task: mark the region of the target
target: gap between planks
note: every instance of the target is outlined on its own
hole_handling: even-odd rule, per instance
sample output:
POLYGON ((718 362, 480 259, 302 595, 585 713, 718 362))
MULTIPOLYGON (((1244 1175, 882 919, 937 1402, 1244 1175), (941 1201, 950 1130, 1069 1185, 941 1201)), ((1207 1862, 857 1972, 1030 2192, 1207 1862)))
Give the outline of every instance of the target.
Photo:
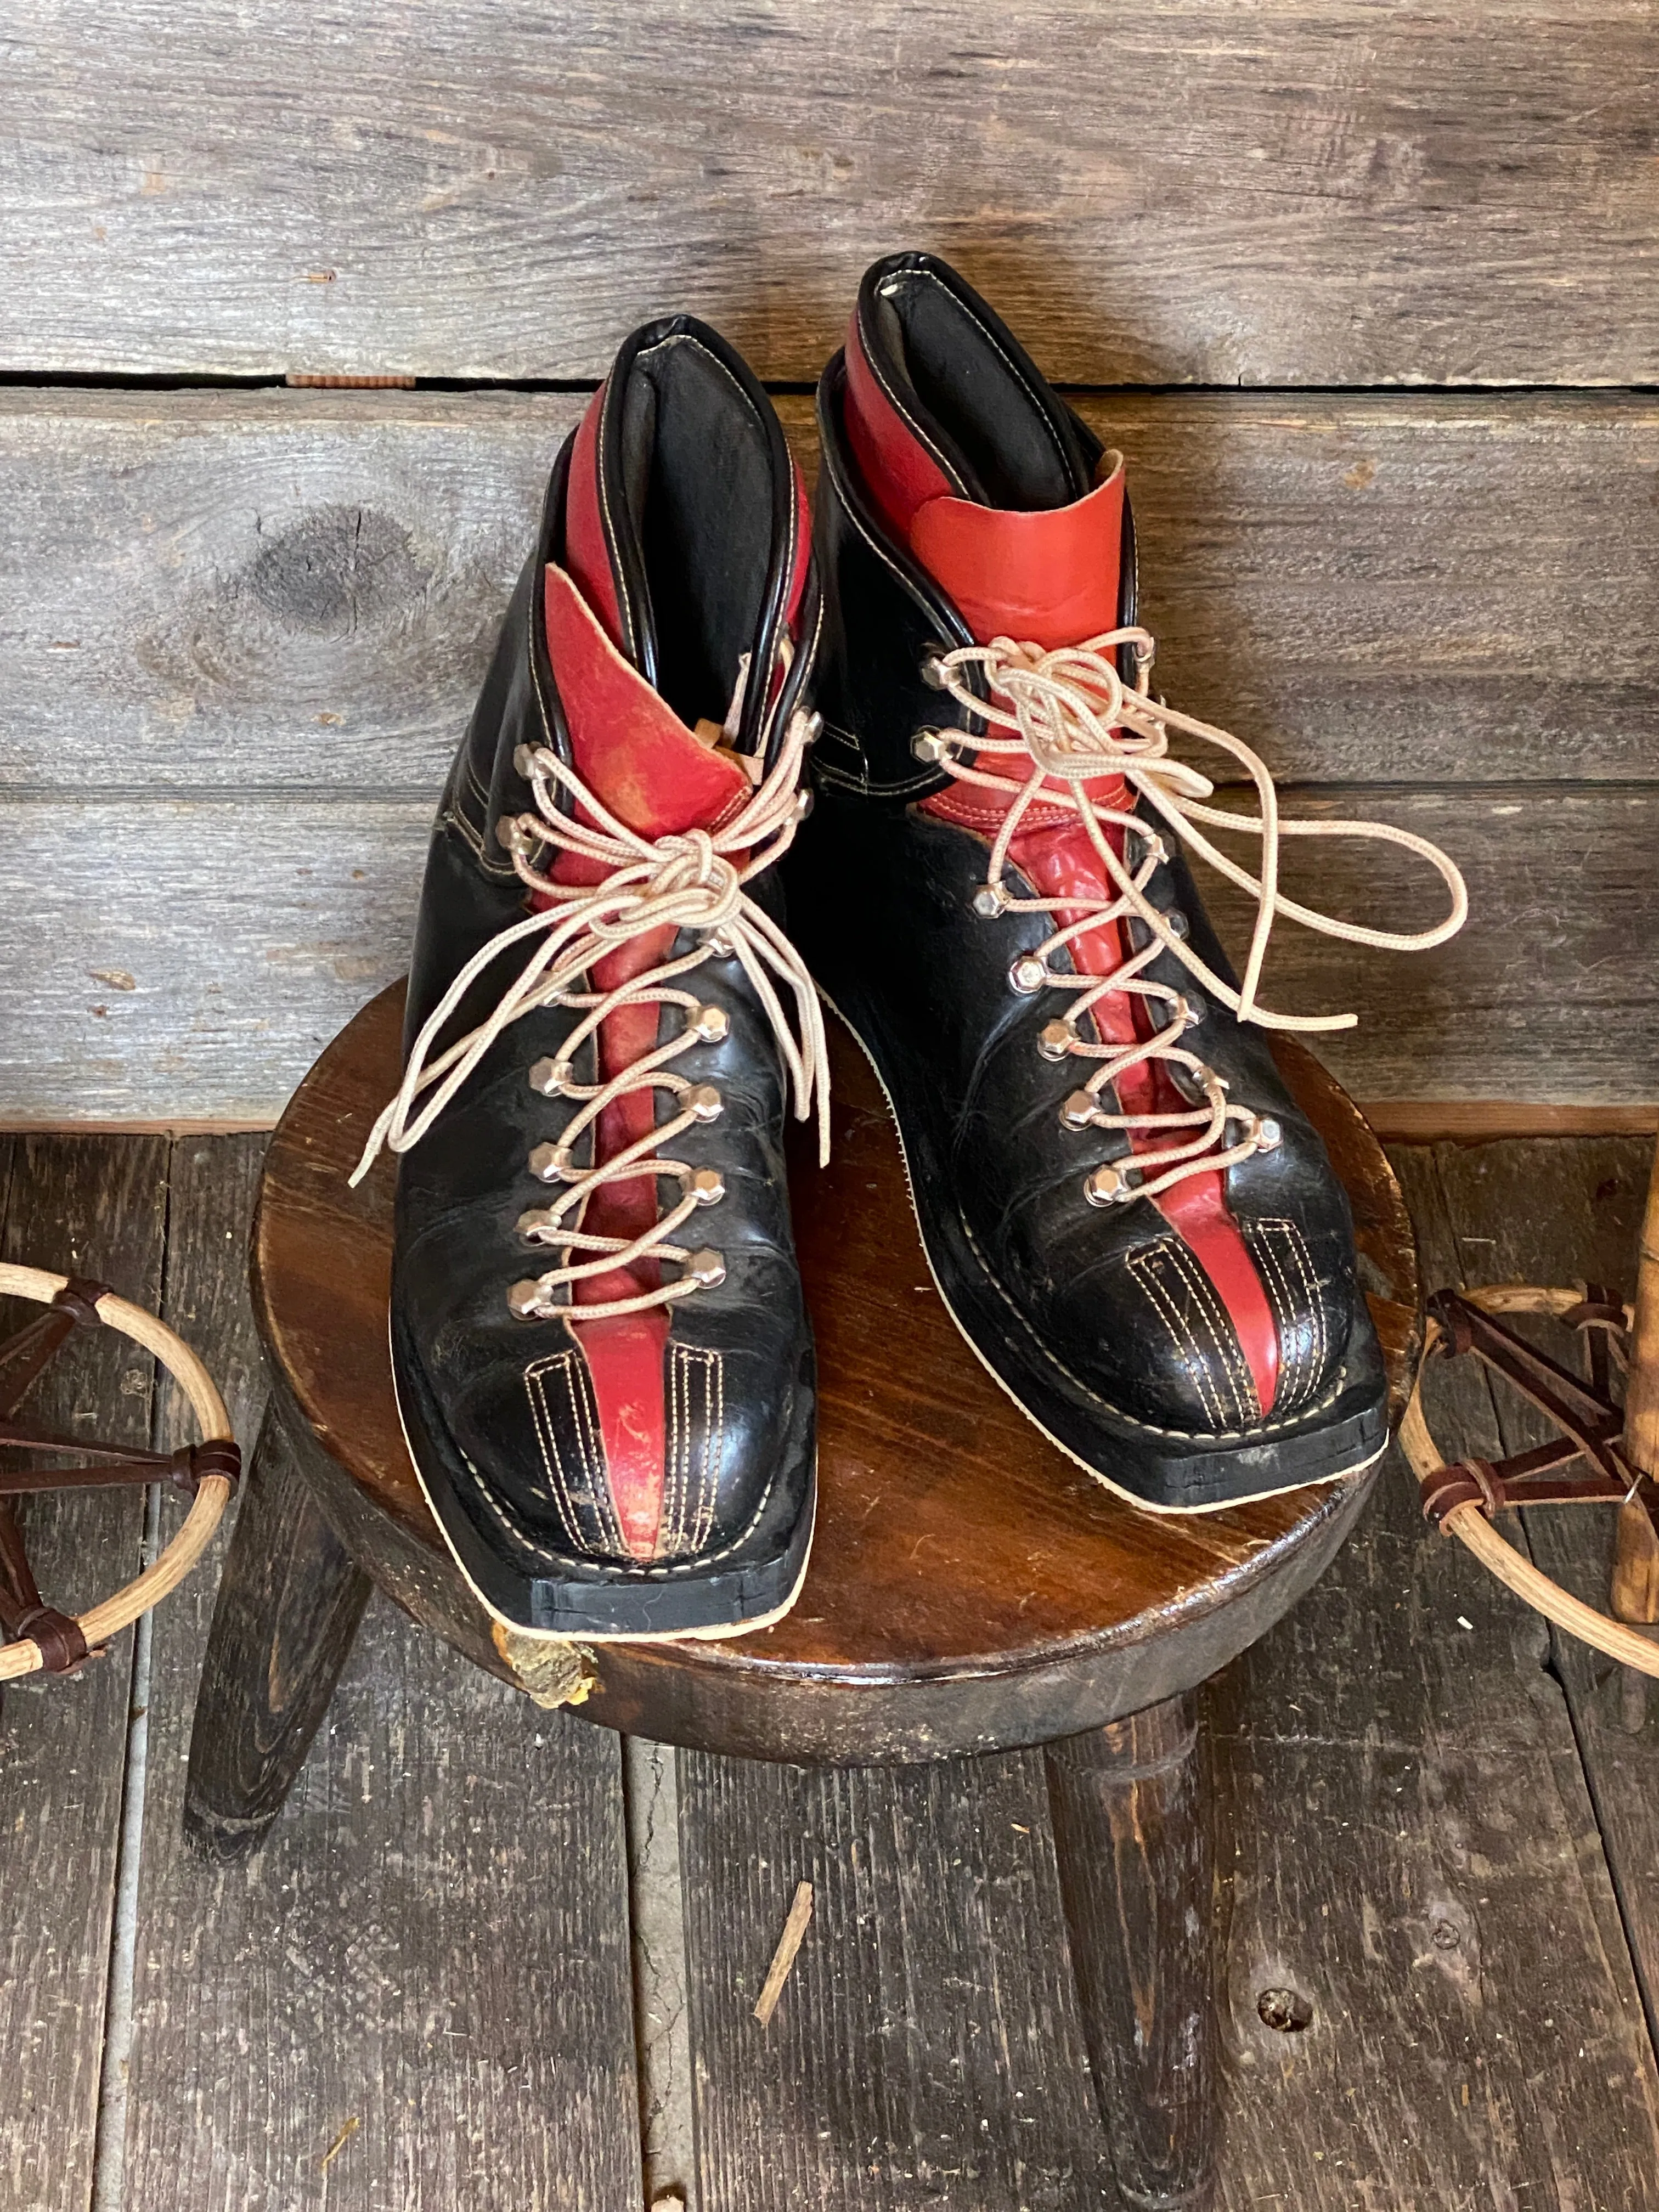
MULTIPOLYGON (((1385 1143, 1430 1144, 1440 1141, 1474 1143, 1506 1139, 1659 1134, 1659 1102, 1604 1104, 1510 1099, 1429 1099, 1357 1100, 1358 1108, 1376 1136, 1385 1143)), ((156 1135, 173 1139, 269 1133, 277 1126, 278 1115, 252 1120, 159 1120, 138 1118, 88 1121, 15 1121, 0 1125, 0 1136, 106 1135, 115 1137, 156 1135)))

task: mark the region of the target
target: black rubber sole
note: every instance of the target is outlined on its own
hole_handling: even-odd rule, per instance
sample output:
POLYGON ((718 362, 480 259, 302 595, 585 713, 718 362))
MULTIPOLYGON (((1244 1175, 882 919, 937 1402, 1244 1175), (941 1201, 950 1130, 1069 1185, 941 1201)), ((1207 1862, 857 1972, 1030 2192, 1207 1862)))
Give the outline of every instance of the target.
POLYGON ((909 1065, 902 1043, 886 1036, 877 1012, 850 989, 824 998, 859 1042, 880 1081, 897 1127, 919 1231, 936 1285, 960 1332, 989 1371, 1047 1437, 1093 1476, 1137 1504, 1158 1512, 1203 1512, 1358 1472, 1376 1459, 1388 1444, 1387 1383, 1380 1349, 1358 1291, 1343 1382, 1334 1400, 1311 1414, 1233 1442, 1154 1429, 1090 1397, 1048 1356, 980 1260, 952 1197, 946 1170, 948 1133, 940 1124, 925 1069, 909 1065))
MULTIPOLYGON (((479 1483, 449 1437, 416 1361, 401 1344, 395 1311, 390 1330, 394 1388, 406 1443, 421 1488, 459 1571, 486 1611, 515 1632, 586 1642, 717 1638, 760 1629, 786 1615, 804 1581, 812 1540, 816 1503, 815 1391, 801 1390, 786 1455, 803 1477, 800 1507, 787 1532, 763 1528, 751 1541, 704 1567, 688 1560, 634 1567, 572 1559, 563 1571, 532 1575, 488 1542, 463 1500, 479 1483)), ((793 1486, 787 1477, 779 1492, 787 1496, 793 1486)))

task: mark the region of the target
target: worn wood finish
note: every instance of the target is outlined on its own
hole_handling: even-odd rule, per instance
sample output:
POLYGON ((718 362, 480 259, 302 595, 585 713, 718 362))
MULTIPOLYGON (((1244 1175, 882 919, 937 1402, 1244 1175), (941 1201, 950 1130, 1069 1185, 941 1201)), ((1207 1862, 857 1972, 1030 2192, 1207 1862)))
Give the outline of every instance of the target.
MULTIPOLYGON (((21 941, 0 986, 0 1120, 269 1124, 324 1041, 404 963, 435 793, 471 702, 552 453, 580 404, 569 396, 290 393, 12 394, 0 404, 0 470, 19 619, 0 636, 6 817, 0 895, 21 941)), ((1474 917, 1459 940, 1420 961, 1357 954, 1285 927, 1275 963, 1285 1003, 1358 1008, 1362 1027, 1328 1042, 1330 1064, 1356 1096, 1403 1104, 1450 1098, 1650 1107, 1659 921, 1650 868, 1659 696, 1646 656, 1645 579, 1659 564, 1659 409, 1637 399, 1306 400, 1142 396, 1086 403, 1103 433, 1129 449, 1140 511, 1146 595, 1170 695, 1257 742, 1282 775, 1392 787, 1285 797, 1404 821, 1444 842, 1469 872, 1474 917), (1613 1001, 1627 1050, 1587 1055, 1583 1023, 1613 1001), (1596 786, 1544 784, 1565 768, 1596 786)), ((1424 919, 1436 896, 1419 871, 1358 851, 1292 863, 1337 909, 1393 922, 1424 919)), ((785 405, 805 451, 808 402, 785 405)))
POLYGON ((260 0, 230 20, 212 0, 141 0, 83 41, 48 0, 21 0, 9 11, 0 96, 7 369, 586 378, 599 374, 623 331, 647 313, 687 306, 725 324, 768 376, 810 377, 836 342, 867 258, 898 244, 939 246, 999 299, 1052 374, 1082 382, 1647 381, 1653 373, 1655 185, 1644 154, 1658 82, 1647 12, 1620 0, 1509 0, 1495 18, 1433 3, 1379 14, 1354 0, 1280 1, 1221 19, 1201 0, 1134 0, 1109 19, 1052 0, 1012 0, 994 32, 945 0, 878 0, 854 14, 787 0, 761 14, 655 0, 623 10, 575 0, 552 16, 460 0, 438 20, 408 0, 380 0, 343 22, 260 0))
MULTIPOLYGON (((28 1678, 8 1688, 0 1733, 0 2201, 36 2212, 86 2212, 91 2182, 128 1729, 133 1640, 125 1632, 74 1679, 28 1678)), ((159 1302, 167 1212, 167 1146, 155 1138, 112 1146, 105 1140, 58 1137, 17 1141, 0 1252, 6 1260, 101 1277, 127 1297, 152 1308, 159 1302)), ((27 1501, 24 1511, 32 1560, 46 1600, 65 1609, 86 1606, 138 1571, 144 1517, 143 1490, 58 1492, 27 1501)), ((46 1423, 148 1445, 154 1370, 150 1359, 112 1330, 83 1331, 39 1382, 27 1404, 46 1423)), ((16 1326, 28 1310, 0 1316, 0 1333, 16 1326)))
POLYGON ((1195 1701, 1188 1696, 1049 1747, 1045 1754, 1057 1863, 1095 2086, 1119 2191, 1128 2207, 1206 2211, 1213 2194, 1217 2031, 1211 1931, 1214 1868, 1210 1804, 1200 1770, 1195 1701))
POLYGON ((769 1766, 683 1752, 678 1766, 702 2212, 916 2212, 946 2205, 969 2212, 1069 2212, 1111 2201, 1111 2171, 1093 2100, 1054 1869, 1041 1753, 1019 1753, 919 1768, 832 1770, 769 1766), (763 2031, 751 2013, 798 1881, 813 1882, 814 1917, 773 2021, 763 2031))
MULTIPOLYGON (((204 2212, 283 2212, 314 2200, 334 2212, 481 2212, 544 2203, 611 2212, 640 2201, 621 1786, 615 1742, 517 1701, 378 1607, 372 1611, 283 1823, 248 1871, 206 1872, 181 1835, 191 1710, 209 1631, 213 1595, 200 1576, 154 1618, 149 1754, 125 2122, 125 2202, 137 2212, 174 2204, 204 2212)), ((175 1145, 167 1313, 223 1376, 240 1434, 256 1434, 264 1385, 246 1287, 245 1243, 263 1142, 240 1139, 175 1145)))
MULTIPOLYGON (((558 447, 584 403, 571 395, 189 391, 156 393, 0 390, 0 492, 8 516, 0 587, 15 604, 0 635, 0 782, 26 790, 338 790, 434 798, 468 715, 558 447)), ((1659 567, 1659 405, 1628 395, 1278 396, 1103 395, 1078 402, 1102 437, 1125 451, 1137 514, 1145 611, 1159 639, 1158 680, 1174 702, 1245 735, 1286 781, 1405 783, 1655 778, 1659 772, 1659 687, 1648 652, 1649 580, 1659 567)), ((810 485, 817 470, 810 398, 779 403, 810 485)), ((198 865, 231 878, 246 845, 201 848, 198 865)))
MULTIPOLYGON (((1276 2198, 1302 2212, 1346 2212, 1357 2205, 1647 2205, 1659 2163, 1659 2087, 1566 1701, 1548 1670, 1548 1631, 1458 1546, 1425 1528, 1411 1480, 1391 1454, 1365 1528, 1305 1602, 1224 1678, 1211 1707, 1229 1940, 1223 2027, 1226 2063, 1219 2203, 1231 2212, 1276 2198)), ((1488 1237, 1498 1225, 1485 1209, 1453 1224, 1429 1152, 1393 1155, 1414 1213, 1427 1281, 1455 1278, 1458 1233, 1488 1237)), ((1484 1377, 1461 1362, 1433 1372, 1435 1433, 1458 1451, 1500 1449, 1484 1377)))
MULTIPOLYGON (((0 814, 0 908, 12 918, 13 958, 0 973, 0 1123, 222 1119, 237 1127, 269 1124, 331 1032, 405 965, 432 813, 431 800, 265 793, 234 799, 27 799, 0 814)), ((1659 1048, 1659 886, 1646 858, 1659 832, 1659 788, 1633 786, 1516 787, 1492 789, 1285 792, 1286 811, 1362 813, 1402 823, 1443 844, 1468 872, 1474 917, 1461 936, 1426 956, 1367 953, 1284 926, 1269 963, 1267 1002, 1300 1012, 1355 1010, 1360 1026, 1320 1041, 1322 1054, 1352 1096, 1420 1100, 1502 1096, 1589 1104, 1649 1103, 1659 1048), (1618 1053, 1587 1052, 1586 1035, 1616 1024, 1618 1053)), ((1422 926, 1443 910, 1429 870, 1376 852, 1302 848, 1286 860, 1286 886, 1334 912, 1422 926)), ((1217 879, 1209 910, 1235 944, 1246 935, 1245 902, 1217 879)))
MULTIPOLYGON (((1601 1280, 1628 1297, 1634 1285, 1638 1239, 1650 1169, 1650 1147, 1638 1139, 1579 1139, 1549 1145, 1495 1144, 1472 1148, 1437 1147, 1434 1158, 1457 1243, 1446 1279, 1462 1282, 1601 1280)), ((1567 1698, 1650 2018, 1659 2022, 1659 1698, 1627 1700, 1623 1670, 1569 1636, 1555 1635, 1553 1658, 1567 1698)), ((1613 1510, 1537 1510, 1525 1514, 1525 1540, 1540 1569, 1598 1611, 1608 1610, 1614 1518, 1613 1510)), ((1530 1407, 1499 1383, 1491 1387, 1504 1452, 1522 1449, 1545 1435, 1530 1407)), ((1571 1333, 1542 1322, 1534 1324, 1539 1338, 1556 1358, 1577 1358, 1571 1333)), ((1504 1534, 1514 1537, 1516 1516, 1504 1516, 1504 1534)))
POLYGON ((185 1832, 210 1861, 234 1860, 256 1849, 288 1796, 338 1681, 373 1586, 335 1537, 286 1445, 282 1428, 269 1414, 251 1464, 247 1489, 220 1584, 196 1707, 185 1812, 185 1832))
MULTIPOLYGON (((828 1171, 798 1158, 792 1180, 796 1237, 820 1354, 819 1516, 811 1569, 794 1611, 775 1627, 725 1644, 599 1647, 584 1717, 658 1739, 765 1757, 858 1760, 922 1759, 1043 1740, 1101 1723, 1192 1686, 1264 1629, 1325 1565, 1362 1504, 1367 1480, 1289 1493, 1222 1515, 1151 1516, 1127 1506, 1048 1445, 974 1359, 931 1288, 908 1205, 896 1137, 862 1057, 835 1031, 837 1146, 828 1171)), ((396 1417, 386 1343, 393 1173, 386 1161, 354 1192, 345 1176, 396 1073, 400 993, 376 1000, 318 1063, 270 1145, 253 1265, 263 1336, 319 1446, 307 1464, 342 1540, 401 1603, 477 1656, 486 1625, 428 1517, 396 1417)), ((1412 1362, 1417 1293, 1409 1226, 1382 1157, 1352 1108, 1307 1056, 1291 1047, 1284 1064, 1346 1178, 1397 1386, 1412 1362)))

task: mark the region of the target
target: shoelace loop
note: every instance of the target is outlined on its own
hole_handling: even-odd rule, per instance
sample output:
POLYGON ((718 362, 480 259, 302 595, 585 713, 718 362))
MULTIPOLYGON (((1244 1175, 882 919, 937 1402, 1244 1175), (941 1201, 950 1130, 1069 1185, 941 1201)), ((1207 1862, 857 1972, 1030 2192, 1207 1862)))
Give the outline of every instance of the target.
POLYGON ((514 763, 530 782, 536 811, 503 819, 497 830, 522 881, 547 902, 489 940, 459 972, 416 1038, 398 1091, 377 1119, 350 1182, 358 1183, 383 1148, 402 1154, 420 1142, 504 1030, 527 1014, 556 1004, 581 1012, 554 1062, 538 1062, 532 1077, 544 1093, 580 1102, 558 1140, 531 1156, 533 1173, 566 1186, 550 1206, 521 1216, 519 1229, 530 1240, 559 1248, 562 1264, 512 1288, 508 1304, 525 1319, 551 1316, 576 1283, 651 1258, 680 1265, 683 1274, 630 1297, 580 1305, 580 1317, 594 1320, 670 1304, 724 1279, 721 1255, 670 1241, 698 1206, 716 1203, 725 1189, 719 1175, 661 1155, 680 1133, 721 1111, 719 1091, 676 1073, 669 1064, 689 1048, 724 1036, 727 1017, 676 983, 713 958, 737 957, 773 1030, 789 1075, 797 1118, 817 1117, 820 1161, 830 1154, 829 1083, 823 1018, 815 988, 799 953, 744 886, 786 851, 803 816, 799 782, 817 720, 799 710, 790 716, 774 764, 737 815, 721 825, 648 839, 621 823, 549 746, 520 749, 514 763), (574 1081, 574 1056, 619 1007, 675 1005, 687 1015, 681 1030, 605 1082, 585 1085, 574 1081), (606 1183, 657 1176, 680 1180, 684 1197, 633 1240, 596 1234, 580 1225, 590 1197, 606 1183), (678 1110, 610 1158, 585 1168, 573 1163, 573 1148, 612 1102, 640 1089, 670 1092, 678 1110), (577 988, 598 959, 649 932, 699 931, 702 942, 604 993, 577 988), (511 947, 530 941, 535 949, 486 1019, 439 1052, 435 1042, 475 981, 511 947), (581 856, 606 872, 591 885, 558 881, 534 864, 548 847, 581 856), (559 806, 566 793, 586 820, 559 806), (778 986, 793 998, 793 1025, 778 986))
POLYGON ((917 752, 958 781, 1006 795, 1016 779, 969 763, 963 755, 1024 757, 1031 770, 1003 814, 975 908, 985 915, 1018 911, 1070 917, 1034 952, 1015 962, 1009 980, 1022 993, 1058 988, 1078 994, 1066 1019, 1045 1025, 1038 1048, 1055 1060, 1074 1054, 1100 1063, 1060 1110, 1067 1127, 1197 1133, 1093 1171, 1085 1187, 1091 1203, 1107 1204, 1152 1196, 1190 1176, 1220 1171, 1280 1141, 1279 1125, 1227 1100, 1222 1079, 1179 1041, 1205 1017, 1204 1006, 1141 972, 1166 951, 1240 1020, 1287 1032, 1352 1028, 1356 1015, 1294 1016, 1259 1004, 1260 979, 1273 924, 1279 915, 1338 940, 1396 951, 1426 950, 1452 937, 1468 917, 1467 890, 1457 866, 1431 842, 1392 825, 1358 820, 1282 820, 1272 776, 1257 754, 1232 734, 1152 700, 1146 688, 1156 647, 1151 632, 1126 626, 1053 651, 1006 637, 939 654, 927 665, 928 679, 989 728, 981 737, 957 728, 919 732, 917 752), (1432 928, 1411 934, 1379 930, 1317 913, 1279 892, 1279 842, 1285 836, 1361 838, 1398 845, 1431 862, 1452 895, 1449 915, 1432 928), (1242 981, 1235 990, 1200 957, 1174 918, 1152 906, 1146 888, 1170 848, 1139 812, 1099 803, 1085 787, 1105 778, 1121 779, 1187 847, 1252 897, 1257 911, 1242 981), (1020 898, 1004 880, 1012 843, 1030 809, 1037 805, 1070 809, 1080 821, 1116 895, 1106 900, 1020 898), (1149 1060, 1165 1063, 1204 1097, 1190 1114, 1127 1115, 1103 1110, 1099 1094, 1130 1067, 1149 1060), (1258 798, 1255 817, 1211 806, 1212 781, 1168 752, 1171 727, 1226 752, 1246 769, 1258 798), (1113 992, 1165 1002, 1170 1018, 1157 1035, 1126 1046, 1089 1042, 1077 1024, 1113 992), (1053 970, 1051 955, 1083 935, 1132 917, 1148 932, 1147 943, 1103 977, 1053 970), (1214 846, 1205 827, 1253 835, 1261 841, 1261 874, 1255 877, 1214 846), (1136 681, 1127 684, 1109 656, 1115 648, 1133 656, 1136 681), (981 671, 988 698, 969 690, 962 677, 970 667, 981 671), (1122 831, 1123 854, 1113 849, 1108 827, 1122 831), (1138 841, 1140 856, 1130 866, 1129 838, 1138 841))

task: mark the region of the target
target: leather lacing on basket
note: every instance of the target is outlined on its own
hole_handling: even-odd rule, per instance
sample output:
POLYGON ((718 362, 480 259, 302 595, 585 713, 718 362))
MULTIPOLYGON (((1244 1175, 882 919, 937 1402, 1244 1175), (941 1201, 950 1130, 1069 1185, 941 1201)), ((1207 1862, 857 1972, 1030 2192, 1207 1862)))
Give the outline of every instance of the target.
POLYGON ((1295 1016, 1260 1006, 1256 994, 1273 925, 1280 914, 1328 937, 1394 951, 1425 950, 1453 936, 1468 915, 1467 891, 1456 866, 1431 842, 1393 825, 1358 820, 1280 820, 1273 779, 1257 754, 1232 734, 1153 701, 1146 689, 1155 647, 1147 630, 1127 626, 1054 651, 1001 637, 931 658, 924 674, 990 729, 989 734, 941 728, 919 732, 915 750, 960 782, 1007 796, 1014 779, 969 763, 964 754, 1029 763, 1029 773, 1005 811, 975 908, 983 915, 1039 912, 1061 920, 1038 950, 1013 962, 1009 981, 1022 994, 1052 988, 1076 994, 1066 1018, 1044 1027, 1040 1048, 1055 1060, 1074 1055, 1097 1064, 1061 1110, 1068 1127, 1166 1133, 1173 1142, 1134 1152, 1135 1182, 1122 1169, 1097 1171, 1086 1188, 1092 1201, 1104 1204, 1152 1196, 1191 1176, 1220 1171, 1281 1140, 1277 1125, 1226 1099, 1224 1081, 1181 1040, 1204 1018, 1203 1005, 1143 972, 1167 952, 1241 1019, 1273 1030, 1318 1031, 1352 1027, 1356 1015, 1295 1016), (1451 891, 1451 913, 1433 928, 1411 934, 1376 929, 1316 913, 1278 890, 1280 839, 1284 837, 1362 838, 1398 845, 1431 861, 1451 891), (1176 836, 1255 901, 1256 916, 1241 984, 1236 991, 1198 955, 1173 917, 1152 905, 1146 889, 1170 849, 1148 820, 1131 809, 1138 794, 1176 836), (1074 811, 1117 895, 1106 900, 1021 897, 1006 883, 1011 847, 1036 805, 1074 811), (1133 1066, 1164 1062, 1204 1095, 1192 1111, 1127 1114, 1108 1110, 1100 1094, 1133 1066), (1255 787, 1261 811, 1251 817, 1206 805, 1213 783, 1168 751, 1170 728, 1220 748, 1243 765, 1255 787), (1051 957, 1085 934, 1119 921, 1140 923, 1146 940, 1103 976, 1054 969, 1051 957), (1108 995, 1120 992, 1163 1004, 1165 1026, 1128 1044, 1092 1041, 1079 1025, 1108 995), (1256 836, 1261 842, 1261 875, 1256 878, 1216 848, 1200 824, 1256 836), (1103 804, 1085 787, 1103 778, 1121 779, 1131 795, 1124 808, 1103 804), (1108 656, 1115 647, 1134 656, 1135 684, 1126 684, 1108 656), (978 696, 962 679, 968 669, 981 671, 989 698, 978 696))
POLYGON ((383 1146, 400 1153, 419 1143, 503 1032, 524 1016, 554 1005, 581 1012, 556 1062, 538 1062, 531 1079, 546 1095, 581 1102, 558 1141, 531 1156, 533 1172, 567 1186, 550 1206, 523 1215, 518 1226, 530 1240, 557 1248, 562 1263, 511 1289, 508 1304, 522 1319, 564 1312, 578 1283, 650 1260, 678 1264, 683 1273, 631 1296, 581 1304, 573 1310, 589 1321, 670 1304, 724 1279, 721 1255, 672 1241, 696 1211, 724 1195, 719 1174, 664 1155, 683 1133, 721 1112, 719 1091, 676 1073, 671 1063, 688 1049, 725 1036, 727 1017, 679 983, 711 959, 734 957, 742 966, 779 1043, 800 1120, 817 1113, 820 1159, 829 1158, 829 1089, 823 1018, 813 983, 798 951, 743 886, 786 851, 803 816, 800 771, 817 721, 799 710, 790 715, 775 763, 738 813, 719 827, 647 839, 620 822, 550 748, 520 748, 514 763, 531 783, 536 808, 499 825, 520 878, 546 903, 495 936, 460 970, 416 1038, 398 1091, 377 1120, 351 1181, 361 1181, 383 1146), (574 1057, 620 1007, 675 1006, 686 1016, 679 1031, 603 1082, 584 1085, 573 1079, 574 1057), (602 1186, 643 1177, 678 1179, 682 1198, 632 1239, 594 1233, 580 1225, 590 1199, 602 1186), (582 1167, 572 1153, 606 1108, 629 1092, 668 1091, 675 1112, 608 1158, 582 1167), (594 963, 648 932, 701 932, 702 942, 603 993, 579 988, 594 963), (485 1021, 437 1053, 435 1042, 476 979, 513 947, 531 941, 535 950, 485 1021), (548 845, 605 867, 605 879, 592 885, 559 882, 532 863, 548 845), (575 803, 586 820, 560 808, 561 792, 575 803), (793 996, 793 1028, 776 984, 793 996))

